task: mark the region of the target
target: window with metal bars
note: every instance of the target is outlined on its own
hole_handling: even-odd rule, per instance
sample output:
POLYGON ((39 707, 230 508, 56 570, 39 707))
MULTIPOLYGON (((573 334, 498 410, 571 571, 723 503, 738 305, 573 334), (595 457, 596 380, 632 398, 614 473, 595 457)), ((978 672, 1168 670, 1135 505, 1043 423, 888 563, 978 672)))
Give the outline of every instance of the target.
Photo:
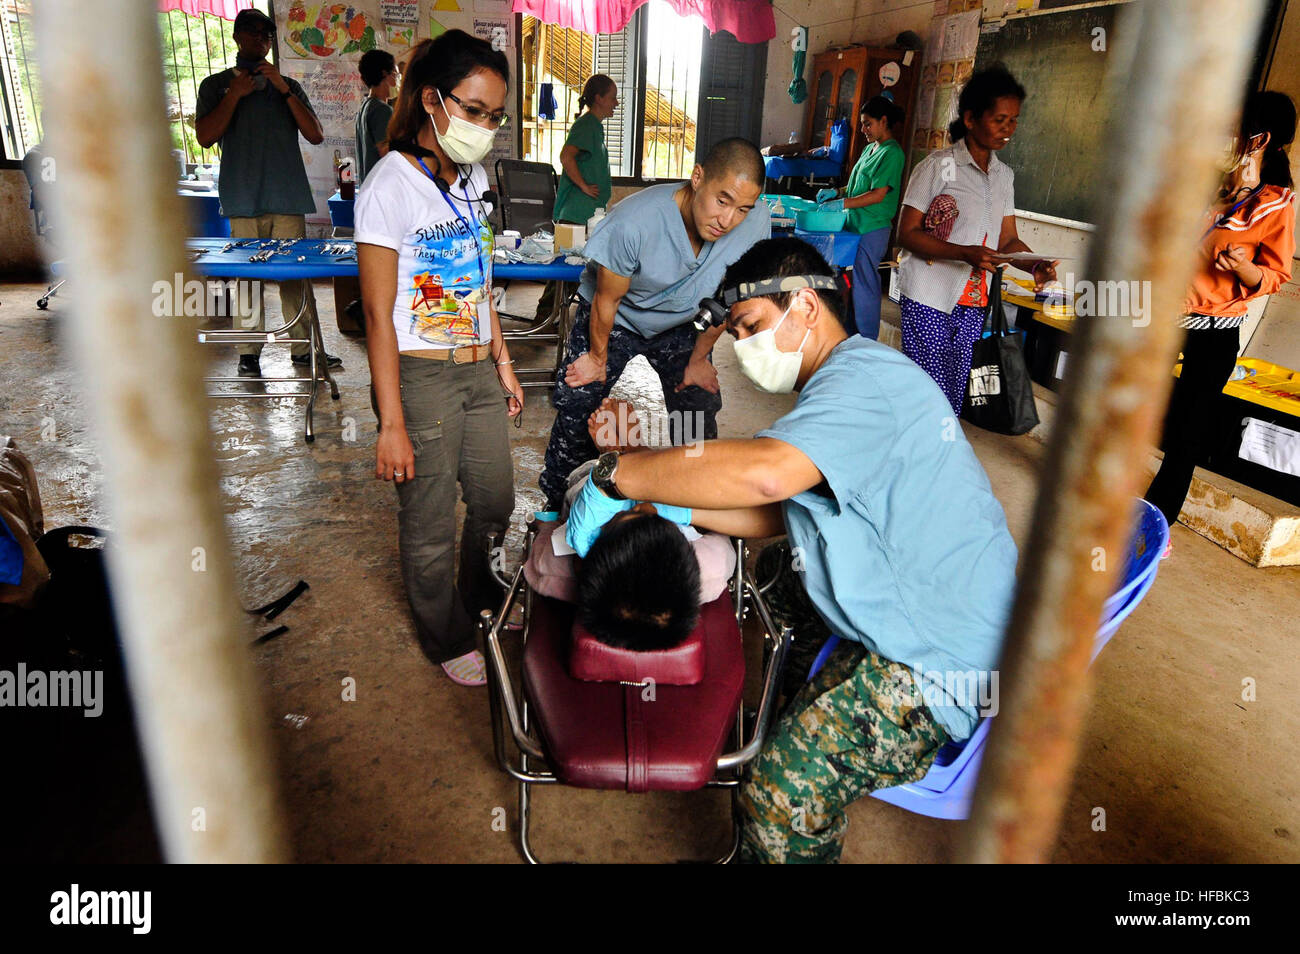
MULTIPOLYGON (((201 149, 193 132, 198 85, 209 75, 232 65, 237 51, 230 22, 209 14, 194 16, 175 10, 158 14, 167 112, 173 148, 183 154, 187 163, 207 164, 218 160, 215 148, 201 149)), ((0 159, 19 160, 44 137, 41 91, 33 25, 33 0, 0 0, 0 121, 4 124, 0 134, 0 159)), ((269 0, 258 0, 251 5, 270 15, 269 0)))
POLYGON ((31 0, 0 0, 0 120, 3 124, 0 137, 0 159, 19 160, 42 139, 42 124, 39 76, 35 59, 35 40, 31 0))
POLYGON ((766 52, 765 44, 741 44, 724 31, 710 37, 699 19, 681 17, 663 0, 650 0, 619 34, 593 35, 523 17, 521 34, 522 154, 524 159, 551 163, 562 176, 559 156, 578 110, 577 102, 587 78, 596 73, 608 74, 618 84, 620 104, 614 115, 603 122, 613 177, 641 181, 688 178, 696 162, 715 141, 738 134, 755 141, 758 136, 766 52), (547 115, 548 101, 538 100, 548 90, 555 102, 554 115, 547 115))

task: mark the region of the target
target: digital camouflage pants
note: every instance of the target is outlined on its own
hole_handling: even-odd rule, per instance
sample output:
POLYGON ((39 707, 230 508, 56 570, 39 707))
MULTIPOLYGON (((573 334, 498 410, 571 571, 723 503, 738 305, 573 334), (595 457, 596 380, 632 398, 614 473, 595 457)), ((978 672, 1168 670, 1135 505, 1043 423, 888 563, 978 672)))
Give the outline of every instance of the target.
MULTIPOLYGON (((739 797, 743 814, 740 860, 745 863, 835 863, 839 860, 847 827, 846 806, 876 789, 922 779, 948 736, 924 704, 918 705, 910 669, 880 656, 851 640, 842 640, 815 677, 796 691, 768 738, 739 797)), ((794 628, 795 646, 805 650, 790 660, 797 678, 804 678, 812 657, 828 634, 789 562, 779 557, 780 575, 765 597, 776 622, 794 628)), ((763 579, 761 557, 758 578, 763 579)))

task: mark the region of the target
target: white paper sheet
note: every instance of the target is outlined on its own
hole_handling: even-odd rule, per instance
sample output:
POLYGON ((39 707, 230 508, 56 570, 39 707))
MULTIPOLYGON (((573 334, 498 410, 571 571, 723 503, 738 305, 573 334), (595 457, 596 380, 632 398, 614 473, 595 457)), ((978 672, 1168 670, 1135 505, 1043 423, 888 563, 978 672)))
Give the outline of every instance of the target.
POLYGON ((980 10, 973 10, 950 16, 944 24, 942 54, 942 60, 957 60, 970 58, 976 55, 979 34, 980 10))
POLYGON ((1036 261, 1040 260, 1053 261, 1061 261, 1072 260, 1073 256, 1058 255, 1032 251, 1030 252, 1000 253, 994 253, 997 258, 1012 261, 1036 261))
POLYGON ((1248 417, 1244 419, 1243 435, 1239 452, 1240 458, 1282 473, 1300 477, 1300 433, 1274 423, 1248 417))

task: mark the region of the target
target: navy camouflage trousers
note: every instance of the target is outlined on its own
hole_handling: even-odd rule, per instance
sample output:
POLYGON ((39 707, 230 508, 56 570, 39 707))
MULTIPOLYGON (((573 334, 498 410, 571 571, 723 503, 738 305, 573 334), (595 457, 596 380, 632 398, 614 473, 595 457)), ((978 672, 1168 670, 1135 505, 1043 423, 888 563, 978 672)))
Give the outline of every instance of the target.
POLYGON ((545 467, 538 482, 550 508, 557 511, 567 489, 567 477, 574 468, 597 455, 588 431, 588 420, 621 376, 628 361, 643 354, 659 377, 664 393, 671 442, 676 445, 717 438, 716 415, 722 405, 721 395, 693 386, 677 392, 698 335, 690 323, 646 338, 617 325, 610 332, 606 360, 606 380, 575 388, 565 384, 564 376, 569 364, 589 349, 590 304, 580 297, 574 324, 567 341, 552 400, 557 413, 545 455, 545 467))

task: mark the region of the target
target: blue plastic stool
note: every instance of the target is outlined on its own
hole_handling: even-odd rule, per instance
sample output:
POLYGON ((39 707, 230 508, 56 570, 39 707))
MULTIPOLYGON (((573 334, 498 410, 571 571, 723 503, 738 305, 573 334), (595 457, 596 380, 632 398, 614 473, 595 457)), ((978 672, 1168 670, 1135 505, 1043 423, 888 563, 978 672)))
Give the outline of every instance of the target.
MULTIPOLYGON (((927 774, 917 782, 877 790, 871 793, 875 798, 930 817, 959 820, 968 817, 984 746, 993 717, 981 719, 972 735, 962 742, 949 742, 941 748, 927 774)), ((1134 532, 1119 586, 1104 605, 1102 621, 1094 639, 1093 660, 1142 600, 1153 584, 1169 537, 1169 529, 1163 514, 1146 500, 1139 500, 1134 532)), ((810 669, 809 682, 819 670, 841 640, 833 635, 826 641, 810 669)))

